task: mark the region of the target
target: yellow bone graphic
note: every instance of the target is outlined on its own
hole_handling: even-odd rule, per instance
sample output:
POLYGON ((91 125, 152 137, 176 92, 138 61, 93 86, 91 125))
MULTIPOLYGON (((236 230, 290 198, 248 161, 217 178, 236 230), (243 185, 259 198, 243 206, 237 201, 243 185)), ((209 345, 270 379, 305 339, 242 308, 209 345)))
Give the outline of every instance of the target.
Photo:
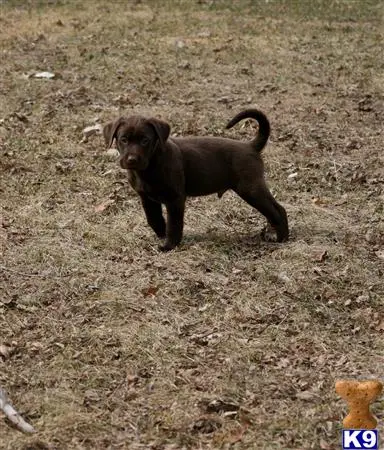
POLYGON ((349 409, 349 414, 344 418, 343 423, 344 428, 351 429, 372 429, 376 428, 377 422, 376 418, 373 416, 369 408, 370 404, 378 397, 382 390, 383 384, 377 380, 360 381, 348 380, 338 380, 335 385, 336 392, 347 402, 349 409))

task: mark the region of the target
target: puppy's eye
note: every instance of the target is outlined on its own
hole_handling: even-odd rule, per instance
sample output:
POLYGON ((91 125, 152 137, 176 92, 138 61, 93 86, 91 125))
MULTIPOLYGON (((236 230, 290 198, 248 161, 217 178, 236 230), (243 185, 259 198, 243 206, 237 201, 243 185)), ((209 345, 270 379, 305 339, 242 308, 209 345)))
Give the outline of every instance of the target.
POLYGON ((148 145, 149 141, 149 138, 145 137, 141 139, 140 143, 143 147, 144 146, 148 145))
POLYGON ((120 142, 124 144, 128 143, 128 138, 126 136, 122 136, 120 139, 120 142))

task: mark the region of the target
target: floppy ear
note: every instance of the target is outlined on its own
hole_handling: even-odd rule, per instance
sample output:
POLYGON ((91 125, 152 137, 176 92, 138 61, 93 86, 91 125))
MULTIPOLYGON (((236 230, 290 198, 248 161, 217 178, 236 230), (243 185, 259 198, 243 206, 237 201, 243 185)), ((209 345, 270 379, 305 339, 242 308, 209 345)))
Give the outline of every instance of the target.
POLYGON ((120 117, 120 118, 115 121, 116 122, 111 122, 104 126, 103 130, 103 134, 105 141, 106 147, 107 149, 111 147, 117 131, 120 125, 125 121, 125 117, 120 117))
POLYGON ((165 144, 169 136, 170 132, 170 128, 169 124, 161 120, 153 118, 152 118, 148 120, 148 123, 154 128, 160 142, 160 144, 163 150, 165 148, 165 144))

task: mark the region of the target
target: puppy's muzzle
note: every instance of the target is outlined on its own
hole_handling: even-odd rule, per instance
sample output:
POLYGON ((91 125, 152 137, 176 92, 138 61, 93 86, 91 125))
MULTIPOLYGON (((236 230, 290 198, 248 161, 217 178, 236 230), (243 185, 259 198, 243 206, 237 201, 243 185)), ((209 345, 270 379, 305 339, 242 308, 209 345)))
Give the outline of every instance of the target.
POLYGON ((137 169, 139 165, 139 158, 136 156, 132 155, 128 155, 128 156, 120 158, 120 166, 124 169, 137 169))

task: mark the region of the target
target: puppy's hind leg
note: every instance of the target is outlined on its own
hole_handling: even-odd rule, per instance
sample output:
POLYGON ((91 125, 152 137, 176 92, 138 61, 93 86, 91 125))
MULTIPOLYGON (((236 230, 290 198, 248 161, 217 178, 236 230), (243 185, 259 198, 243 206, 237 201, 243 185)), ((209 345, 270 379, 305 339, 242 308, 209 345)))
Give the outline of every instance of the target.
POLYGON ((287 215, 285 210, 275 199, 269 190, 264 181, 260 181, 256 184, 243 184, 238 186, 235 191, 240 197, 266 217, 271 227, 275 230, 277 238, 277 242, 283 242, 288 240, 289 235, 289 231, 287 215))
POLYGON ((154 201, 144 194, 140 194, 141 200, 149 226, 155 231, 156 235, 160 238, 164 238, 166 235, 166 225, 165 220, 162 214, 162 208, 160 203, 154 201))

